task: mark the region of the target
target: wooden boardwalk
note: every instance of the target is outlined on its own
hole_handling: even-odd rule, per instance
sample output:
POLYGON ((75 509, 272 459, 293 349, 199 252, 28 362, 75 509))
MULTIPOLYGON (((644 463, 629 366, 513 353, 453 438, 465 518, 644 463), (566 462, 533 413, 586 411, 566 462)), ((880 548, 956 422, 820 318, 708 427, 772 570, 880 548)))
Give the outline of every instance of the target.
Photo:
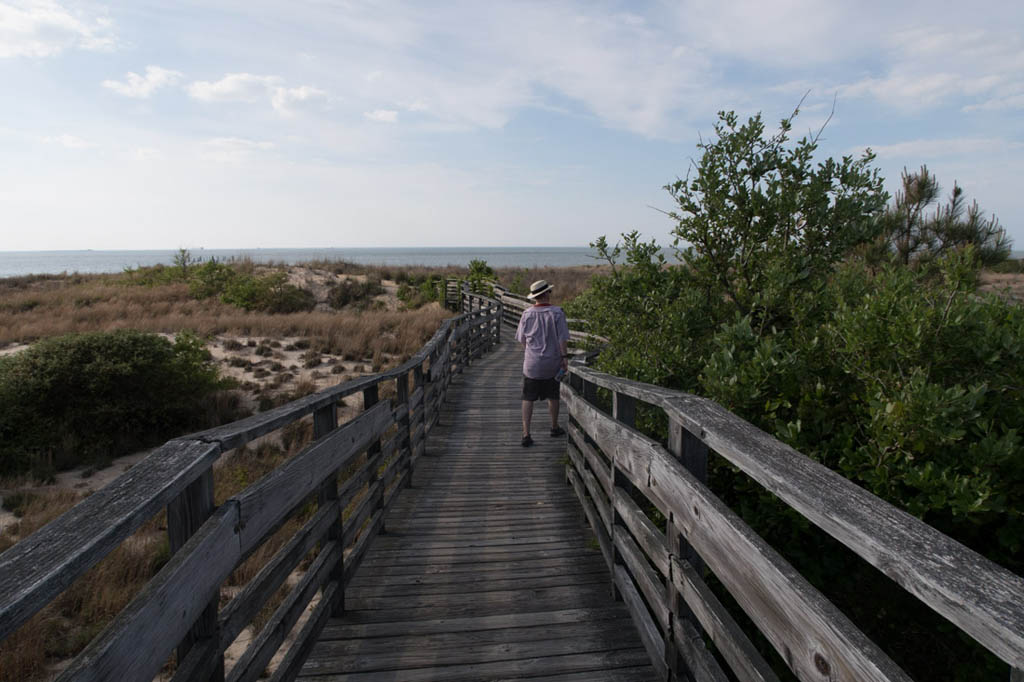
POLYGON ((376 538, 345 595, 345 614, 329 622, 303 667, 300 679, 319 681, 535 680, 622 681, 657 679, 625 606, 611 600, 610 577, 596 544, 586 537, 579 504, 565 481, 565 438, 550 439, 546 405, 539 402, 533 418, 534 447, 525 450, 520 444, 519 398, 522 352, 506 330, 501 344, 454 381, 440 423, 429 435, 427 453, 417 465, 413 487, 403 491, 387 520, 387 533, 376 538))

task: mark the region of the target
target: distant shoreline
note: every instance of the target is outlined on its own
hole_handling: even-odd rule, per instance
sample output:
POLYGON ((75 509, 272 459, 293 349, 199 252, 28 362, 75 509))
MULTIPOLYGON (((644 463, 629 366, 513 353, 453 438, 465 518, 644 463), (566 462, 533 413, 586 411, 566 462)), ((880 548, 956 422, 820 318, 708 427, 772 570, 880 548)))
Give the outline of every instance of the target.
MULTIPOLYGON (((365 265, 396 266, 467 266, 471 260, 485 260, 491 267, 554 267, 598 264, 596 251, 587 247, 446 247, 412 248, 389 247, 385 248, 278 248, 188 249, 193 258, 205 261, 211 259, 248 258, 258 262, 273 262, 293 264, 317 260, 344 261, 365 265)), ((0 277, 40 274, 78 273, 85 274, 118 273, 126 269, 172 263, 178 252, 177 248, 153 250, 86 250, 46 251, 0 251, 0 277)))

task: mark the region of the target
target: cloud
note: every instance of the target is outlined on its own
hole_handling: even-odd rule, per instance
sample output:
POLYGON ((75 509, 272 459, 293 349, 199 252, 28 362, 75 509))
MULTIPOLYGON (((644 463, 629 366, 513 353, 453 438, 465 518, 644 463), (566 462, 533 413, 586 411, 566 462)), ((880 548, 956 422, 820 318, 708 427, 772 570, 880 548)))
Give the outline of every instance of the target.
POLYGON ((24 2, 0 3, 0 58, 23 57, 47 57, 56 55, 67 49, 108 50, 115 46, 111 22, 104 16, 86 16, 81 12, 73 13, 52 0, 29 0, 24 2))
POLYGON ((188 86, 188 92, 191 97, 205 102, 255 102, 267 97, 270 90, 277 87, 281 79, 275 76, 259 76, 247 73, 232 73, 215 82, 205 81, 196 81, 188 86))
POLYGON ((276 87, 271 90, 271 103, 274 109, 280 113, 289 116, 292 112, 291 105, 295 103, 302 102, 312 99, 325 97, 327 93, 320 89, 310 86, 302 86, 295 88, 276 87))
POLYGON ((126 73, 126 82, 108 80, 102 81, 102 86, 126 97, 145 99, 149 97, 158 89, 175 84, 184 75, 180 72, 150 65, 146 67, 146 76, 141 76, 133 72, 126 73))
POLYGON ((859 97, 872 97, 892 106, 914 111, 952 101, 965 102, 961 108, 966 111, 1024 108, 1024 42, 1019 33, 997 29, 979 29, 946 28, 931 26, 894 32, 886 38, 888 54, 884 62, 890 65, 884 74, 867 76, 842 87, 841 94, 859 97))
POLYGON ((212 102, 242 102, 253 103, 266 100, 280 114, 289 116, 292 112, 292 105, 312 99, 325 97, 327 93, 316 87, 305 85, 293 88, 284 87, 282 77, 271 75, 256 75, 248 73, 230 73, 217 82, 197 81, 189 85, 187 89, 190 96, 201 101, 212 102))
POLYGON ((254 157, 258 153, 274 149, 274 143, 234 137, 223 137, 209 140, 203 143, 199 156, 204 159, 224 163, 238 163, 254 157))
POLYGON ((370 120, 379 122, 390 123, 396 123, 398 118, 398 112, 394 110, 387 110, 379 109, 368 112, 364 112, 364 117, 370 120))
POLYGON ((886 145, 871 146, 871 148, 880 159, 902 159, 927 160, 939 158, 968 156, 973 157, 985 154, 991 154, 1014 148, 1020 148, 1024 145, 999 138, 947 138, 943 139, 927 139, 913 140, 886 145))
POLYGON ((44 137, 43 142, 50 144, 56 144, 69 149, 83 149, 95 147, 98 145, 69 134, 64 134, 57 136, 44 137))
POLYGON ((425 9, 413 3, 396 3, 375 8, 372 25, 382 22, 398 25, 397 34, 357 33, 352 28, 370 21, 358 5, 348 6, 328 21, 330 30, 341 32, 336 42, 344 44, 339 61, 352 63, 344 75, 348 99, 363 103, 363 111, 420 111, 426 114, 417 125, 450 129, 501 128, 525 108, 553 109, 598 119, 605 125, 650 136, 673 131, 672 120, 679 110, 709 109, 717 87, 708 74, 711 64, 703 55, 680 47, 680 36, 668 30, 654 17, 605 13, 598 5, 528 2, 511 7, 497 3, 478 3, 447 9, 425 9))

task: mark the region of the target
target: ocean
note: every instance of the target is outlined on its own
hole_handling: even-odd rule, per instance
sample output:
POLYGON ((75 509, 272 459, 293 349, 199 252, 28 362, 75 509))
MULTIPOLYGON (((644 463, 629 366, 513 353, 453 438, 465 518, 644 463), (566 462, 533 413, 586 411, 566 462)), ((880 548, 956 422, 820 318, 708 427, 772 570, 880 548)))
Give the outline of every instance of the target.
MULTIPOLYGON (((254 261, 292 264, 314 260, 345 261, 359 264, 396 266, 409 265, 441 266, 452 265, 466 267, 471 260, 483 260, 493 267, 555 267, 598 264, 596 251, 588 247, 437 247, 433 248, 318 248, 242 249, 190 249, 191 257, 205 261, 211 259, 249 258, 254 261)), ((178 250, 70 250, 66 251, 0 251, 0 278, 36 274, 85 273, 118 273, 130 268, 160 264, 171 265, 178 250)), ((1012 251, 1011 259, 1024 259, 1024 251, 1012 251)), ((674 260, 666 250, 665 255, 670 261, 674 260)))
MULTIPOLYGON (((317 260, 343 261, 369 265, 384 265, 467 266, 471 260, 484 260, 492 267, 540 267, 586 265, 597 264, 596 251, 587 247, 445 247, 441 248, 318 248, 244 249, 201 249, 189 250, 193 258, 205 261, 211 259, 249 258, 254 261, 292 264, 317 260)), ((80 250, 72 251, 0 251, 0 278, 33 274, 88 273, 117 273, 129 268, 173 263, 177 250, 80 250)))

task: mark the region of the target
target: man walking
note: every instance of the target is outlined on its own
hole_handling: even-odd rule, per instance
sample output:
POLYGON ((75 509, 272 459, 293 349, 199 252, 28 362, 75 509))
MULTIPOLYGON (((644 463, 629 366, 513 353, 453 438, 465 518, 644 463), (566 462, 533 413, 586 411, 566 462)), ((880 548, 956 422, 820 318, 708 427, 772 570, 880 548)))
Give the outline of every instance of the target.
POLYGON ((569 331, 565 313, 561 308, 550 304, 552 285, 545 280, 538 280, 531 285, 528 297, 535 304, 524 311, 519 323, 515 337, 524 347, 522 406, 523 431, 522 446, 527 447, 533 444, 530 429, 534 402, 540 399, 547 399, 551 423, 550 437, 560 437, 566 432, 558 426, 559 406, 559 383, 555 376, 567 369, 569 331))

